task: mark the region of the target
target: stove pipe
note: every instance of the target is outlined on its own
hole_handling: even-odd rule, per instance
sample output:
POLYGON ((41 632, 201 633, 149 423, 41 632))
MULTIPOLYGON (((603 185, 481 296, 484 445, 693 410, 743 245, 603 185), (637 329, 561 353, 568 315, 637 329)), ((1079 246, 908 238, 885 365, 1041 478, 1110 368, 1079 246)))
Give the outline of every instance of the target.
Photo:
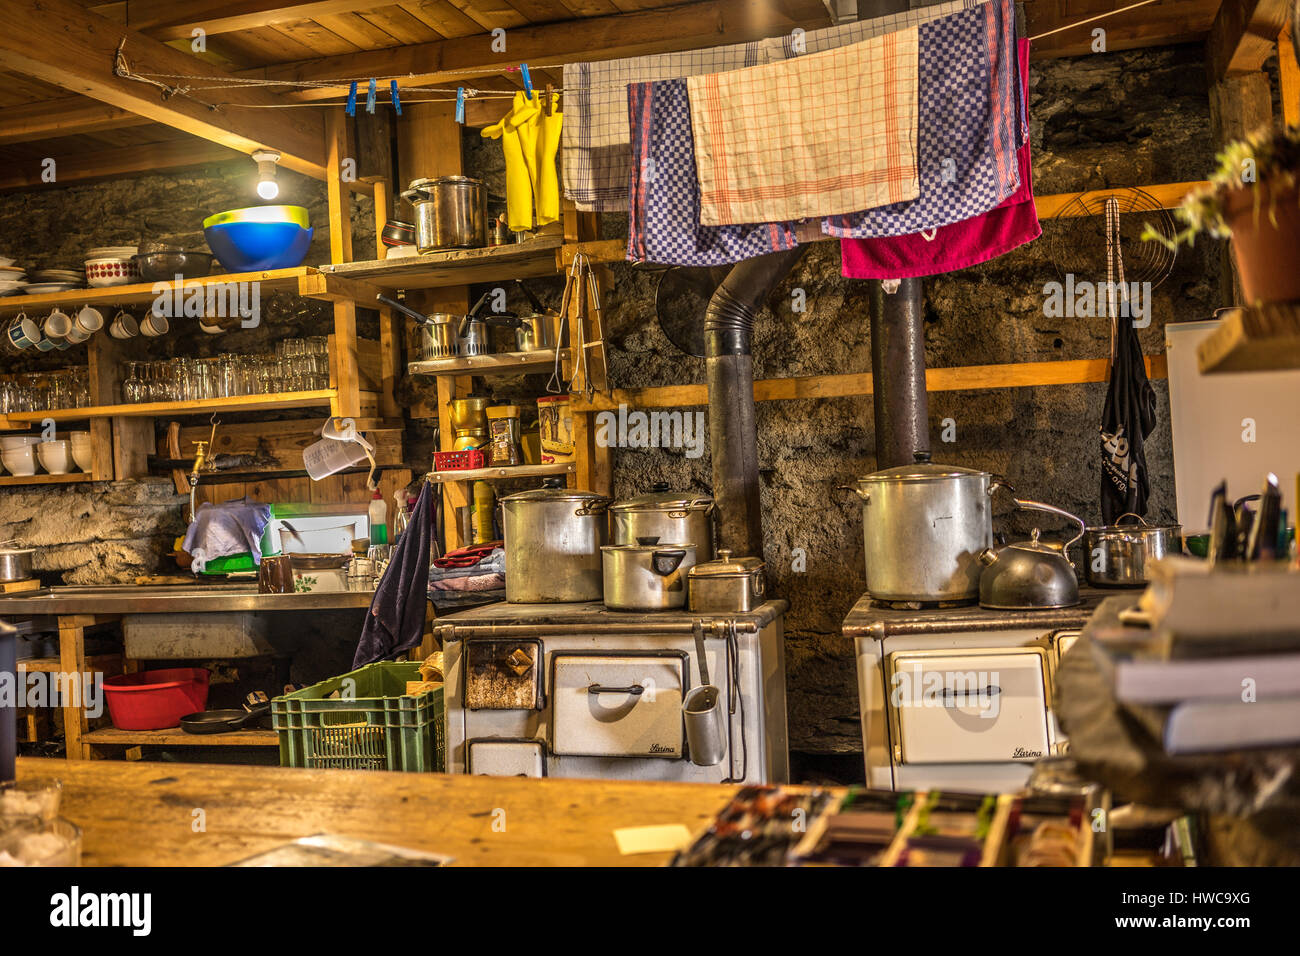
POLYGON ((713 487, 718 514, 719 548, 730 549, 735 556, 763 557, 755 407, 753 392, 752 327, 773 288, 793 267, 804 252, 803 246, 743 261, 734 266, 712 296, 705 314, 706 358, 713 487))
POLYGON ((930 450, 928 427, 928 402, 926 394, 922 287, 920 278, 904 278, 894 294, 885 294, 880 281, 871 282, 870 332, 872 360, 875 439, 878 470, 913 463, 921 453, 927 458, 930 450))
POLYGON ((0 788, 16 779, 16 726, 17 706, 16 629, 7 623, 0 621, 0 681, 10 682, 13 693, 8 703, 0 703, 0 788))

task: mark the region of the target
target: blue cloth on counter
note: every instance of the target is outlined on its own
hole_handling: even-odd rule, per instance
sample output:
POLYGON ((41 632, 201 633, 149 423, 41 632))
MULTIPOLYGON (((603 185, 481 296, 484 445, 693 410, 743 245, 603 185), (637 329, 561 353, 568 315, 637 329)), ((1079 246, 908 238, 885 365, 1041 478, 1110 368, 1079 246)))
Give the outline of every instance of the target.
POLYGON ((402 535, 379 583, 365 620, 353 662, 354 669, 378 661, 394 657, 399 653, 419 644, 423 634, 426 610, 432 522, 432 486, 426 482, 423 486, 406 530, 402 535))
POLYGON ((255 564, 260 564, 262 535, 271 518, 271 509, 269 505, 253 501, 245 497, 216 505, 206 502, 200 505, 188 528, 181 548, 191 556, 191 570, 196 574, 204 571, 208 562, 222 557, 250 553, 255 564))

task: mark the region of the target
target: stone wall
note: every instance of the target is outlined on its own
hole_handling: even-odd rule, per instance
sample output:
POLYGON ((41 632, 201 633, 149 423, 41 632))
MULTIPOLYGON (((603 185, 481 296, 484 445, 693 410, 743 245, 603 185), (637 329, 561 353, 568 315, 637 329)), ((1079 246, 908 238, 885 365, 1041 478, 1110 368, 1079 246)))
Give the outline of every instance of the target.
MULTIPOLYGON (((864 588, 858 500, 836 488, 875 468, 870 398, 760 403, 758 417, 767 552, 776 588, 792 605, 786 624, 792 749, 816 753, 850 753, 860 748, 852 648, 839 634, 840 621, 864 588)), ((1201 48, 1190 46, 1033 63, 1030 109, 1036 192, 1042 195, 1101 187, 1194 180, 1205 177, 1213 160, 1201 48)), ((1048 500, 1095 521, 1098 516, 1097 430, 1103 399, 1102 385, 936 393, 929 397, 935 460, 1002 473, 1024 495, 1048 500), (955 425, 956 441, 939 441, 945 418, 955 425)), ((925 281, 926 355, 930 367, 1104 357, 1109 339, 1105 320, 1046 318, 1042 285, 1057 278, 1052 244, 1076 247, 1075 223, 1045 222, 1043 238, 992 263, 925 281)), ((186 229, 196 215, 245 203, 252 192, 245 163, 0 198, 0 248, 72 261, 85 246, 186 229)), ((125 579, 157 558, 179 528, 180 502, 165 483, 149 482, 100 489, 0 490, 0 534, 58 545, 39 558, 42 567, 67 569, 68 580, 125 579)), ((866 283, 841 279, 836 245, 817 243, 771 298, 771 312, 760 320, 755 339, 756 375, 761 378, 870 370, 866 283), (807 311, 792 310, 795 288, 805 290, 807 311)), ((620 388, 703 382, 703 360, 680 355, 665 338, 653 314, 656 271, 619 266, 606 308, 611 380, 620 388)), ((1219 302, 1215 244, 1204 243, 1179 256, 1170 277, 1156 290, 1154 322, 1139 334, 1147 354, 1162 351, 1164 323, 1206 317, 1219 302)), ((661 479, 684 491, 709 489, 709 458, 688 459, 681 451, 619 449, 615 452, 614 491, 620 497, 637 493, 661 479)), ((1154 517, 1171 518, 1175 504, 1166 389, 1159 381, 1160 422, 1148 445, 1154 517)), ((467 171, 487 179, 494 194, 503 195, 500 145, 466 136, 467 171)), ((309 206, 315 222, 325 222, 322 189, 282 172, 290 182, 285 199, 309 206)), ((545 375, 483 381, 499 394, 525 398, 543 393, 545 375)), ((423 463, 436 442, 430 422, 408 428, 408 461, 423 463)), ((408 404, 429 391, 428 382, 406 380, 400 392, 408 404)), ((1031 525, 1017 516, 997 519, 1008 534, 1027 533, 1031 525)), ((544 300, 558 302, 559 280, 534 283, 544 300)), ((308 261, 324 261, 328 254, 318 240, 308 261)))

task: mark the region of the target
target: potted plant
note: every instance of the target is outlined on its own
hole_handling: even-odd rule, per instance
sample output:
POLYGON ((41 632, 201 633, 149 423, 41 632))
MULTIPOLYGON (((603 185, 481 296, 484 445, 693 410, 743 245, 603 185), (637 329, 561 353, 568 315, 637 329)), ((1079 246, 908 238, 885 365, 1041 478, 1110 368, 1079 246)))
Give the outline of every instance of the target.
POLYGON ((1300 126, 1282 130, 1266 127, 1228 145, 1218 157, 1218 166, 1206 185, 1188 193, 1174 213, 1184 227, 1169 240, 1148 225, 1142 238, 1158 241, 1175 250, 1180 243, 1191 246, 1199 232, 1230 240, 1246 300, 1251 303, 1300 301, 1300 126))

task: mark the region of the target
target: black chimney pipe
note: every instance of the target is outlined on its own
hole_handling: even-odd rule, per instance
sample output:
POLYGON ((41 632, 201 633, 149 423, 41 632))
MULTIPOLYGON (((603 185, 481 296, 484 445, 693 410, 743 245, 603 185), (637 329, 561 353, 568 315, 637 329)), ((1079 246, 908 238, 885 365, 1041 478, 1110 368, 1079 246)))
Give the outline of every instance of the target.
POLYGON ((893 295, 885 293, 879 280, 871 283, 870 335, 872 358, 874 418, 877 470, 913 463, 921 452, 927 457, 930 451, 928 427, 928 400, 926 395, 922 287, 920 278, 904 278, 893 295))
POLYGON ((0 622, 0 681, 9 683, 14 698, 7 703, 0 704, 0 788, 16 779, 16 738, 17 696, 18 692, 16 660, 16 629, 5 622, 0 622))
POLYGON ((705 340, 713 487, 718 513, 719 548, 730 549, 735 556, 764 557, 759 487, 756 416, 753 387, 752 334, 754 322, 775 285, 791 270, 805 250, 802 246, 744 261, 734 266, 710 299, 705 316, 705 340))

